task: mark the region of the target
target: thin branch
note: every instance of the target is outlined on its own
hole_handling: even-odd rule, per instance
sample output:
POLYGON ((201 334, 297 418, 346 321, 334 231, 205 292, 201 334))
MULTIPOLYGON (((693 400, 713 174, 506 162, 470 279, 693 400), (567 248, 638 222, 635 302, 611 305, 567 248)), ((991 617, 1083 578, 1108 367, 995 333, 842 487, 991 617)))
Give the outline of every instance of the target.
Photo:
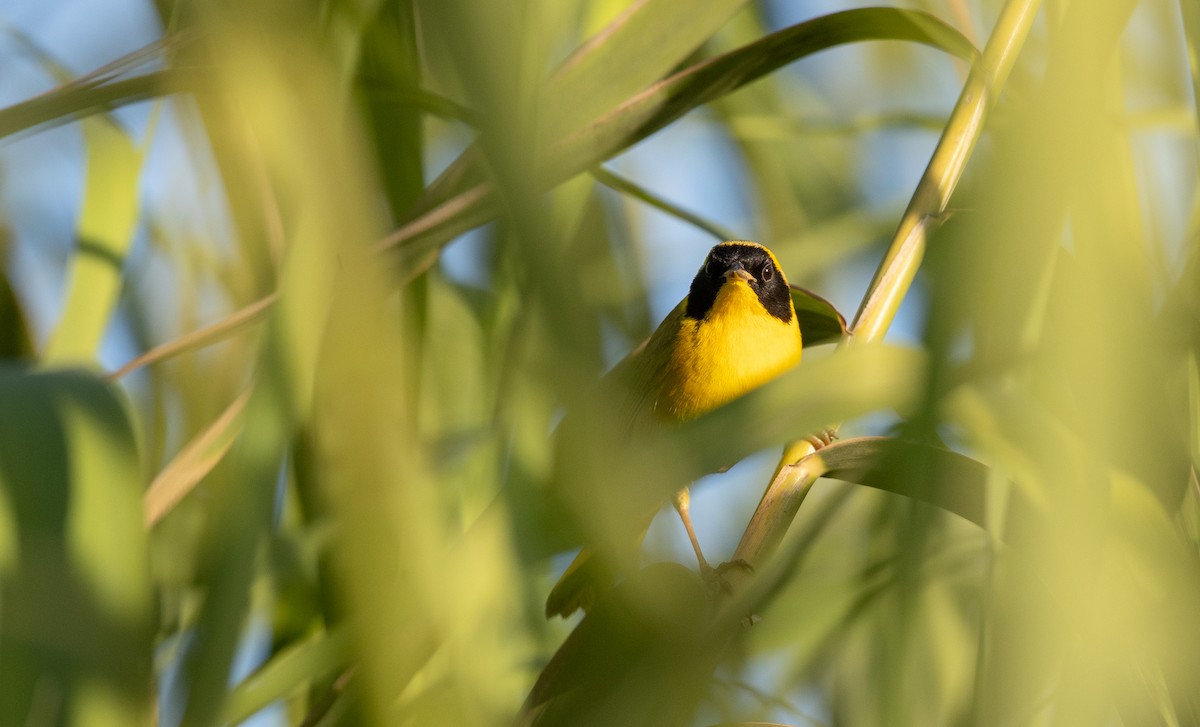
POLYGON ((615 191, 629 195, 651 206, 692 225, 704 231, 719 241, 737 240, 742 238, 729 229, 686 210, 658 196, 641 186, 630 180, 602 167, 595 167, 590 174, 599 182, 615 191))

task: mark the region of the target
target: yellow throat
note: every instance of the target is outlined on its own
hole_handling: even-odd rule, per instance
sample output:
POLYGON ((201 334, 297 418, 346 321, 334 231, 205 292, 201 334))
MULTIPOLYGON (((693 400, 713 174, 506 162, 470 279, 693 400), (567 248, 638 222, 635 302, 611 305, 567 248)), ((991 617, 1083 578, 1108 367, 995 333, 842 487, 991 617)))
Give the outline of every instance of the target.
MULTIPOLYGON (((801 334, 789 296, 787 300, 790 316, 788 322, 768 312, 750 282, 761 283, 749 275, 726 274, 711 305, 701 318, 684 316, 671 351, 669 367, 655 407, 660 416, 677 419, 694 417, 729 401, 775 377, 799 363, 802 349, 801 334)), ((736 243, 761 249, 777 267, 773 256, 766 249, 752 243, 736 243)), ((780 270, 777 280, 786 290, 787 284, 780 270)))

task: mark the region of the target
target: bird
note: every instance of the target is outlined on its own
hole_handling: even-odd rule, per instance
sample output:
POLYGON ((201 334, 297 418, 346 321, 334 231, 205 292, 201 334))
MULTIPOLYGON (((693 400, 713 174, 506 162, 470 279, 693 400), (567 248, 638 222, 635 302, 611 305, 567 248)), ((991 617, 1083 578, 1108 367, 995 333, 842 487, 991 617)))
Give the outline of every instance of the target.
MULTIPOLYGON (((712 246, 692 281, 687 295, 666 317, 652 335, 604 377, 623 381, 625 412, 631 435, 646 422, 673 423, 695 418, 754 389, 799 364, 804 344, 788 281, 774 254, 766 246, 746 240, 731 240, 712 246)), ((568 616, 580 608, 589 609, 612 576, 594 549, 585 546, 549 592, 545 609, 546 617, 568 616)), ((714 573, 702 553, 690 519, 688 488, 683 488, 672 498, 699 562, 702 576, 714 573)))

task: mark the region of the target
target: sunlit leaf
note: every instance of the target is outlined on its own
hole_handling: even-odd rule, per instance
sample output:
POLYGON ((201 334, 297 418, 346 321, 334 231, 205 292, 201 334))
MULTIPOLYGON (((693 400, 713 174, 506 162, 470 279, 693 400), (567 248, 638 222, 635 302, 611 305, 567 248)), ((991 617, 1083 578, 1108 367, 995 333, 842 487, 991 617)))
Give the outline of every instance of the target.
POLYGON ((886 346, 852 346, 835 356, 813 361, 711 412, 676 426, 662 426, 629 442, 626 425, 607 424, 600 409, 589 413, 594 420, 581 441, 575 441, 573 431, 562 445, 572 478, 562 495, 582 520, 602 524, 597 530, 613 530, 612 537, 620 538, 621 523, 636 523, 684 485, 707 474, 724 469, 755 452, 805 437, 832 422, 850 420, 880 409, 904 409, 910 406, 923 359, 918 351, 886 346))
POLYGON ((666 0, 637 0, 601 32, 588 40, 556 70, 546 85, 544 96, 554 101, 550 107, 552 116, 547 121, 551 135, 562 133, 607 111, 626 98, 668 73, 709 38, 744 4, 747 0, 706 0, 684 4, 666 0))
POLYGON ((932 16, 919 12, 885 8, 867 8, 830 14, 778 31, 739 49, 688 68, 629 98, 617 108, 552 147, 546 175, 549 180, 556 180, 604 159, 648 136, 693 108, 725 95, 782 66, 818 52, 844 44, 873 40, 899 40, 926 44, 967 60, 972 60, 976 54, 974 47, 956 31, 932 16))
POLYGON ((113 390, 92 375, 62 371, 33 373, 12 367, 0 367, 0 555, 4 616, 0 624, 0 680, 7 686, 0 704, 0 723, 22 724, 33 716, 72 715, 71 721, 114 726, 146 723, 151 707, 152 596, 144 530, 140 521, 141 474, 131 425, 113 390), (54 694, 53 705, 44 703, 46 693, 54 694))
POLYGON ((233 724, 240 723, 274 702, 286 699, 296 690, 315 679, 320 679, 345 665, 348 655, 350 638, 343 632, 316 634, 279 653, 270 661, 233 689, 225 708, 223 721, 233 724))
POLYGON ((122 265, 131 245, 138 220, 139 200, 138 187, 143 155, 126 132, 109 118, 96 117, 85 120, 83 125, 87 156, 85 192, 77 230, 77 247, 70 270, 65 307, 62 317, 47 346, 45 358, 53 362, 86 362, 94 359, 118 299, 122 285, 122 265))
MULTIPOLYGON (((94 365, 98 345, 127 364, 110 376, 0 369, 0 724, 213 725, 284 712, 287 724, 795 724, 1180 725, 1196 723, 1200 699, 1198 495, 1200 216, 1196 187, 1197 3, 962 1, 840 11, 786 28, 805 8, 741 0, 562 0, 519 4, 452 0, 332 0, 320 4, 155 2, 163 37, 80 77, 62 61, 94 47, 90 22, 26 35, 18 17, 2 29, 15 89, 60 85, 2 109, 0 351, 23 356, 50 332, 52 357, 94 365), (763 240, 805 286, 793 295, 808 351, 797 370, 696 420, 629 432, 603 372, 685 286, 698 233, 763 240), (609 592, 581 622, 541 618, 562 549, 582 544, 629 554, 609 592), (642 550, 637 535, 677 488, 694 482, 697 533, 710 559, 742 558, 752 566, 698 579, 675 520, 654 522, 642 550), (66 177, 42 129, 80 123, 89 167, 66 177), (813 446, 805 437, 841 421, 852 431, 900 433, 813 446), (144 179, 138 180, 145 99, 165 96, 151 111, 144 179), (856 40, 886 40, 846 47, 788 73, 784 64, 856 40), (869 314, 853 331, 825 297, 869 314), (114 116, 137 137, 96 135, 114 116), (776 473, 758 455, 789 443, 776 473), (952 27, 987 41, 979 54, 952 27), (62 255, 74 223, 83 245, 62 255)), ((113 48, 143 43, 122 31, 113 48)))
MULTIPOLYGON (((870 8, 830 14, 774 33, 752 44, 684 70, 627 99, 619 107, 547 148, 541 170, 544 184, 554 184, 612 156, 654 133, 694 108, 722 96, 790 62, 841 44, 869 40, 902 40, 923 43, 967 59, 974 58, 975 48, 959 33, 928 14, 885 8, 870 8)), ((492 191, 477 173, 455 165, 452 179, 431 188, 435 200, 427 200, 420 209, 429 210, 387 237, 382 246, 404 245, 410 259, 418 257, 453 237, 491 218, 497 212, 492 191), (463 189, 463 182, 476 185, 463 189)))
POLYGON ((1185 0, 1180 0, 1179 6, 1183 21, 1185 36, 1187 58, 1193 92, 1193 102, 1195 106, 1197 117, 1200 117, 1200 11, 1196 5, 1185 0))

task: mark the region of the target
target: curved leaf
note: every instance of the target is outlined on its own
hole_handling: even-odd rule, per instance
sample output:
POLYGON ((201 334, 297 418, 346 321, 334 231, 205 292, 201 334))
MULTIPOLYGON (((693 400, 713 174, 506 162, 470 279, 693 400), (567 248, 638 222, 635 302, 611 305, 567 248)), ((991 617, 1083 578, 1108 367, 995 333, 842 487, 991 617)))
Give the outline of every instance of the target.
POLYGON ((631 98, 612 112, 569 136, 551 148, 545 174, 551 182, 610 157, 652 134, 697 107, 723 96, 792 62, 821 51, 848 43, 872 40, 897 40, 915 42, 931 46, 968 61, 973 61, 978 53, 972 44, 956 30, 927 13, 889 8, 864 8, 833 13, 783 29, 738 49, 691 67, 660 82, 631 98))
POLYGON ((791 295, 801 330, 805 347, 837 342, 843 338, 848 332, 845 319, 835 307, 826 299, 804 288, 792 284, 791 295))
POLYGON ((651 511, 673 492, 698 478, 723 469, 753 453, 806 436, 831 421, 850 420, 874 411, 909 408, 925 361, 921 352, 910 349, 877 345, 848 346, 839 355, 822 358, 806 364, 710 412, 675 426, 648 429, 631 442, 615 427, 595 421, 583 447, 579 442, 564 442, 564 458, 580 471, 564 489, 565 500, 579 513, 616 513, 619 522, 634 522, 639 513, 651 511))
POLYGON ((88 116, 109 111, 117 107, 176 93, 193 90, 196 86, 195 75, 174 70, 165 70, 103 83, 70 83, 0 110, 0 139, 19 133, 75 121, 88 116))
POLYGON ((712 619, 704 585, 694 573, 678 563, 655 562, 632 574, 590 610, 542 670, 514 724, 530 727, 591 724, 683 724, 694 708, 719 654, 712 641, 703 637, 712 619), (604 715, 602 723, 595 716, 604 715))
POLYGON ((184 46, 197 36, 186 33, 176 33, 147 44, 87 74, 76 77, 49 54, 31 37, 12 27, 6 27, 6 31, 59 80, 61 85, 39 95, 0 110, 0 139, 13 134, 74 121, 91 115, 110 112, 116 107, 189 89, 194 86, 194 74, 174 69, 152 71, 142 75, 120 78, 157 61, 165 54, 184 46))
POLYGON ((980 462, 950 450, 924 446, 886 437, 861 437, 831 443, 805 458, 820 458, 826 468, 825 476, 898 494, 930 504, 960 516, 983 527, 988 527, 986 490, 989 469, 980 462))
MULTIPOLYGON (((795 60, 846 43, 869 40, 898 40, 922 43, 972 61, 978 52, 959 32, 927 13, 889 8, 864 8, 830 14, 781 30, 731 52, 690 67, 642 91, 605 116, 553 143, 542 155, 539 175, 542 186, 551 186, 629 148, 695 108, 727 94, 795 60)), ((473 146, 433 185, 418 208, 420 214, 387 237, 376 249, 402 245, 408 264, 430 265, 429 254, 450 239, 496 216, 499 209, 492 185, 476 170, 478 155, 473 146)), ((559 102, 557 96, 543 99, 548 106, 559 102)))
MULTIPOLYGON (((553 140, 615 107, 622 101, 668 73, 717 31, 744 4, 746 0, 707 0, 685 3, 668 0, 637 0, 601 31, 586 41, 557 68, 540 91, 542 115, 539 122, 544 139, 553 140)), ((479 147, 472 146, 456 159, 429 187, 414 214, 422 214, 470 187, 486 180, 479 147)))

